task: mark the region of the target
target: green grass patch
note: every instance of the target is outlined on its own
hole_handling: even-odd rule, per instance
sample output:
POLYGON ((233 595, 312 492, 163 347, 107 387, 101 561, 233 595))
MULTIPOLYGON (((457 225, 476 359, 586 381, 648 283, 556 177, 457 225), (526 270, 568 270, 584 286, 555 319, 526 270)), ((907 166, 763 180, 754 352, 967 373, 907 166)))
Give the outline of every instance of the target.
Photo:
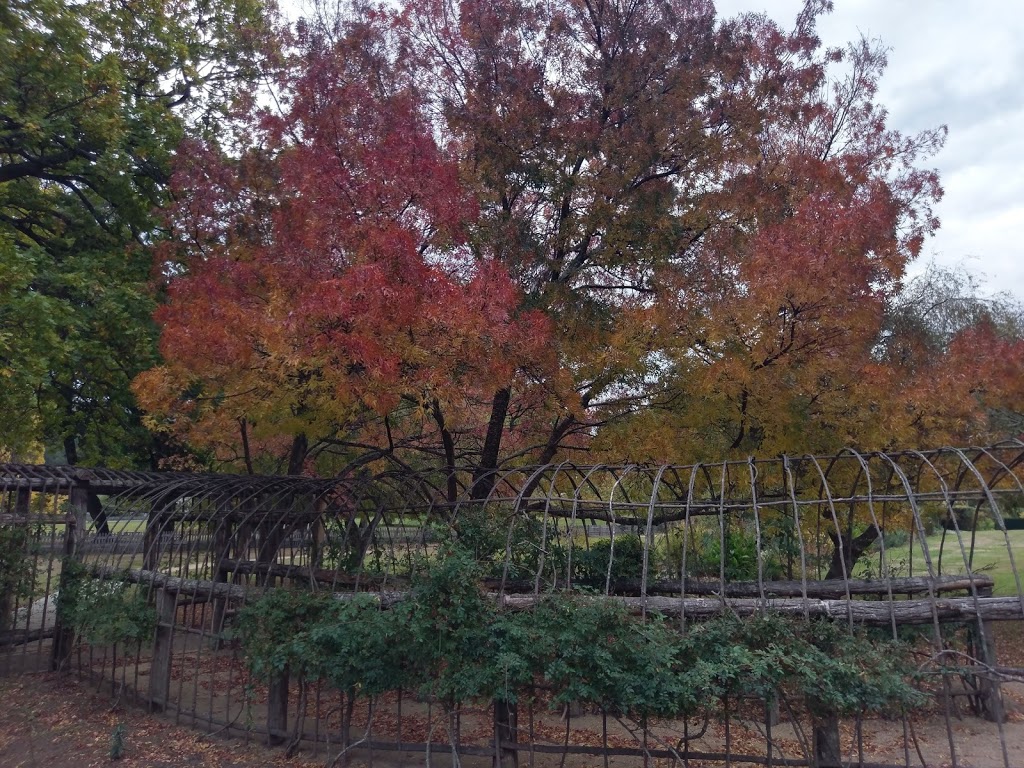
MULTIPOLYGON (((991 576, 995 583, 994 592, 995 596, 1013 596, 1019 592, 1014 574, 1014 563, 1024 585, 1024 530, 1010 531, 987 530, 974 533, 967 531, 961 533, 963 549, 954 532, 948 531, 944 537, 940 532, 926 538, 928 553, 934 572, 946 575, 958 575, 968 572, 965 554, 971 558, 973 534, 973 556, 970 560, 971 569, 991 576)), ((927 562, 920 540, 915 538, 912 550, 909 544, 886 549, 886 558, 891 576, 926 575, 928 571, 927 562)), ((858 576, 877 575, 879 570, 879 557, 877 552, 860 560, 858 576)))

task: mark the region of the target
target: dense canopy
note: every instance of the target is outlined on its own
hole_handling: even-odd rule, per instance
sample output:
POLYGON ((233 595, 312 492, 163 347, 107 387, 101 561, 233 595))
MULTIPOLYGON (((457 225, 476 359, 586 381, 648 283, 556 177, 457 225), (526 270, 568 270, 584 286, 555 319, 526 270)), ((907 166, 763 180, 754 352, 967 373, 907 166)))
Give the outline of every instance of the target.
POLYGON ((943 127, 909 136, 891 128, 875 90, 886 64, 882 45, 861 39, 844 50, 823 49, 814 28, 831 3, 809 0, 788 31, 759 13, 721 19, 706 0, 589 0, 317 4, 291 28, 251 2, 109 4, 13 3, 2 12, 4 122, 0 129, 0 368, 3 410, 16 416, 0 437, 9 449, 41 444, 104 463, 155 463, 173 453, 193 464, 230 463, 252 471, 332 474, 377 460, 409 467, 469 467, 481 481, 494 467, 559 460, 686 461, 741 455, 983 441, 1019 432, 1023 350, 1016 302, 983 302, 955 276, 933 271, 909 284, 906 271, 938 224, 932 209, 942 190, 927 162, 945 140, 943 127))

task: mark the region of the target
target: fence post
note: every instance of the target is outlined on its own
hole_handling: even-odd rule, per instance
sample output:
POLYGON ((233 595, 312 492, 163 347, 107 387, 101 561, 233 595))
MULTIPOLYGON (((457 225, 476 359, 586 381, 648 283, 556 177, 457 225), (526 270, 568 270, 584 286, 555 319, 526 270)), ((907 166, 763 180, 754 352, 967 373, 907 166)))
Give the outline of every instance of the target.
MULTIPOLYGON (((974 679, 976 683, 976 709, 978 715, 992 722, 1005 722, 1005 711, 1001 696, 1000 684, 994 675, 994 670, 998 663, 992 622, 982 621, 979 616, 976 623, 970 624, 968 629, 971 652, 979 664, 989 668, 981 671, 974 679)), ((982 587, 977 590, 979 598, 992 598, 993 587, 982 587)))
POLYGON ((287 723, 289 676, 289 671, 286 666, 280 673, 272 677, 269 683, 267 707, 267 720, 268 744, 272 746, 283 744, 287 737, 287 723))
POLYGON ((69 626, 63 614, 63 608, 66 602, 62 595, 70 586, 71 578, 68 573, 70 564, 78 561, 80 546, 85 534, 89 492, 87 482, 76 481, 72 486, 69 495, 69 511, 65 519, 65 532, 62 569, 58 582, 58 594, 51 659, 51 669, 62 670, 70 659, 74 642, 74 629, 69 626))
POLYGON ((156 603, 157 623, 150 670, 149 697, 151 710, 158 711, 163 710, 168 704, 170 689, 172 650, 177 602, 175 594, 161 587, 156 593, 156 603))
MULTIPOLYGON (((231 533, 232 525, 230 518, 226 518, 215 524, 216 528, 213 537, 214 577, 214 583, 226 583, 228 579, 228 572, 223 562, 230 554, 231 533)), ((211 647, 215 649, 221 648, 223 644, 221 635, 223 631, 228 601, 227 597, 218 597, 213 598, 212 634, 211 647)))
POLYGON ((30 513, 31 489, 26 486, 24 487, 19 487, 17 491, 14 511, 16 515, 21 516, 28 517, 30 513))
POLYGON ((841 748, 838 718, 833 712, 814 723, 813 730, 813 740, 814 758, 813 765, 817 768, 838 768, 842 765, 841 756, 841 748))
POLYGON ((518 767, 518 751, 508 746, 517 744, 517 705, 495 699, 493 703, 494 721, 494 735, 495 753, 493 761, 494 768, 503 768, 507 766, 518 767))

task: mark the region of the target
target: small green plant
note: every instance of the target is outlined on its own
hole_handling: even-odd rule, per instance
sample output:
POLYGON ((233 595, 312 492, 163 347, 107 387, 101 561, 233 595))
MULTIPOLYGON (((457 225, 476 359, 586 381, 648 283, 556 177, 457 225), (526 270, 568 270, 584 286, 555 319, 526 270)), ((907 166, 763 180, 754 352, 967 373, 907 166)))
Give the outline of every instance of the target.
MULTIPOLYGON (((575 559, 577 576, 580 582, 594 587, 603 588, 608 578, 614 581, 622 579, 640 579, 644 570, 644 548, 642 539, 636 534, 621 534, 612 539, 600 539, 591 543, 589 549, 577 550, 575 559)), ((648 574, 651 573, 654 558, 652 553, 648 560, 648 574)))
POLYGON ((118 723, 112 731, 110 741, 109 758, 113 760, 120 760, 124 755, 124 751, 125 747, 124 740, 125 729, 123 723, 118 723))
POLYGON ((16 600, 32 598, 34 589, 34 567, 33 562, 35 538, 30 527, 22 523, 12 525, 0 525, 0 629, 7 629, 11 619, 10 615, 16 600))
POLYGON ((104 646, 120 643, 138 645, 152 637, 156 624, 156 611, 149 603, 143 590, 123 578, 94 578, 87 568, 76 561, 66 560, 62 566, 61 590, 58 599, 58 611, 63 620, 72 627, 77 636, 91 645, 104 646))

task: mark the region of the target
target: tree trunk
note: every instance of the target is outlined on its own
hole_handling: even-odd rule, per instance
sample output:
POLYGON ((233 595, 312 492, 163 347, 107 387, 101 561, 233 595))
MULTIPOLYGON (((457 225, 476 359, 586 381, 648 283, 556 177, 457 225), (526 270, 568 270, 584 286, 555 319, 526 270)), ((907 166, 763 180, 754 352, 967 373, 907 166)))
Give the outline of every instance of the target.
POLYGON ((872 523, 864 532, 854 538, 841 535, 829 530, 828 535, 834 546, 834 550, 830 567, 826 575, 826 579, 848 579, 852 577, 853 566, 864 553, 880 536, 881 532, 877 526, 872 523))
POLYGON ((308 443, 306 433, 298 433, 293 439, 288 461, 287 475, 301 475, 308 449, 308 443))
POLYGON ((433 415, 440 431, 445 458, 445 469, 447 477, 447 503, 454 505, 458 497, 458 488, 455 467, 455 446, 453 438, 445 423, 439 400, 435 398, 432 404, 433 415))
POLYGON ((94 524, 96 532, 100 534, 109 534, 110 530, 108 520, 102 504, 97 494, 90 491, 88 495, 87 507, 89 515, 94 524))
POLYGON ((814 752, 814 768, 839 768, 842 764, 842 757, 838 718, 833 714, 825 717, 814 724, 813 730, 814 752))
POLYGON ((495 479, 494 473, 497 467, 501 444, 510 402, 511 392, 510 386, 495 391, 492 401, 492 408, 479 465, 474 472, 471 498, 475 500, 487 499, 494 487, 495 479))

